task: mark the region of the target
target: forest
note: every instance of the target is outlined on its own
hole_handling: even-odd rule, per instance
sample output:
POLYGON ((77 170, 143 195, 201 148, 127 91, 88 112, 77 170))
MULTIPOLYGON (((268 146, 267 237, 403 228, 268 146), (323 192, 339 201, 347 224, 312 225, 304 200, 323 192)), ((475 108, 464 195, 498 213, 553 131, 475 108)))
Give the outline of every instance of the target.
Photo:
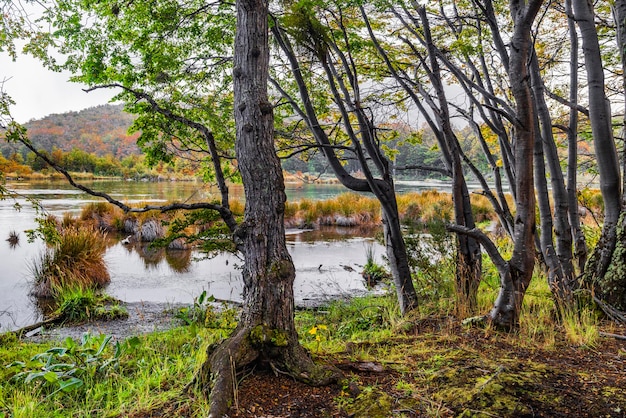
MULTIPOLYGON (((227 416, 239 398, 240 377, 262 370, 316 387, 338 383, 358 404, 372 389, 351 388, 344 369, 378 367, 357 362, 341 369, 336 362, 312 355, 295 318, 293 287, 296 272, 285 241, 285 198, 282 159, 299 156, 292 168, 331 172, 347 190, 371 194, 381 206, 382 238, 398 317, 405 320, 406 329, 418 335, 424 309, 438 294, 427 295, 414 274, 408 236, 401 220, 394 183, 404 172, 434 173, 452 184, 453 215, 444 228, 455 240, 448 279, 453 289, 453 307, 445 312, 473 331, 513 336, 520 331, 523 314, 536 320, 541 310, 524 308, 539 277, 550 296, 551 315, 556 326, 602 318, 608 351, 617 352, 617 368, 623 368, 622 326, 626 321, 626 223, 624 135, 626 46, 626 1, 596 2, 569 0, 559 3, 540 0, 499 2, 480 0, 431 2, 311 0, 214 2, 169 0, 121 3, 115 0, 92 2, 65 0, 48 5, 34 22, 11 2, 6 2, 2 46, 10 54, 17 54, 15 40, 27 39, 25 51, 38 57, 51 69, 66 69, 89 90, 113 89, 126 112, 133 115, 130 135, 151 165, 182 159, 195 162, 220 191, 218 200, 199 203, 172 202, 164 206, 133 207, 76 182, 65 163, 45 149, 45 134, 37 145, 27 129, 10 118, 10 98, 3 94, 2 109, 5 140, 32 153, 78 188, 130 213, 181 210, 209 210, 219 216, 243 260, 244 299, 235 326, 219 338, 211 338, 187 388, 207 400, 208 417, 227 416), (579 198, 589 176, 595 176, 602 198, 601 225, 591 234, 582 223, 579 198), (498 220, 498 235, 478 227, 467 186, 478 181, 498 220), (232 210, 228 185, 240 180, 246 193, 243 216, 232 210), (497 279, 497 294, 487 310, 479 295, 488 277, 497 279), (51 56, 50 50, 61 52, 63 59, 51 56)), ((503 359, 493 373, 476 378, 469 399, 457 392, 428 392, 428 400, 464 398, 444 413, 452 415, 534 415, 533 401, 526 402, 522 411, 502 400, 500 407, 484 400, 508 384, 502 374, 522 365, 508 367, 503 359)), ((382 398, 368 399, 382 409, 359 413, 363 416, 439 415, 417 397, 411 407, 384 408, 382 398)), ((617 372, 602 390, 614 401, 601 413, 620 416, 624 400, 613 391, 625 377, 617 372)), ((537 384, 530 375, 506 375, 523 386, 537 384)), ((585 407, 564 405, 559 415, 580 414, 585 407)), ((317 337, 332 324, 320 324, 305 331, 317 337)), ((436 384, 452 378, 446 374, 431 376, 436 384)), ((495 344, 493 350, 506 356, 506 344, 495 344)), ((550 416, 547 403, 542 403, 539 415, 550 416)), ((344 354, 353 350, 346 342, 344 354)))

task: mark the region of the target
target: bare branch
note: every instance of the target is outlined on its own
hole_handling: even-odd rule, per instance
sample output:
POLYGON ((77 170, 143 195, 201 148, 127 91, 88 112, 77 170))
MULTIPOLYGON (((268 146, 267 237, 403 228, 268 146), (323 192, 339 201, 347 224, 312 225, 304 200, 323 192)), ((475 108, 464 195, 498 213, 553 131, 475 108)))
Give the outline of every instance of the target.
POLYGON ((481 244, 489 256, 499 272, 506 271, 508 268, 508 262, 502 257, 493 241, 482 231, 476 227, 471 229, 464 226, 453 224, 448 224, 445 228, 449 231, 469 236, 473 238, 481 244))
POLYGON ((103 198, 108 202, 118 207, 127 213, 141 213, 153 210, 164 212, 180 209, 188 210, 201 209, 207 209, 217 211, 228 226, 233 231, 237 225, 233 215, 229 208, 221 205, 206 203, 194 203, 190 204, 184 203, 174 203, 167 205, 149 205, 139 208, 134 208, 127 205, 120 201, 113 198, 107 193, 95 191, 88 187, 76 182, 69 172, 54 162, 46 155, 37 150, 26 138, 20 138, 20 142, 55 170, 63 175, 72 186, 92 196, 103 198))

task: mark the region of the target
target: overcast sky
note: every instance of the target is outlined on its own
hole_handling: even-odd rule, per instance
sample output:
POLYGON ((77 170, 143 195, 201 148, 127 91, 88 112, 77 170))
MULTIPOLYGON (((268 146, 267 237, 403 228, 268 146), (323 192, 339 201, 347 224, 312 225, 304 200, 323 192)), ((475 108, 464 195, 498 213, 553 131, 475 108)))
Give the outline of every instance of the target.
POLYGON ((107 103, 114 94, 114 91, 95 91, 87 93, 82 90, 85 86, 67 81, 70 77, 69 73, 56 73, 45 69, 39 61, 29 56, 22 55, 13 63, 6 53, 0 53, 0 81, 5 80, 4 89, 13 99, 16 103, 11 109, 12 117, 21 124, 33 119, 38 119, 51 114, 78 110, 107 103))

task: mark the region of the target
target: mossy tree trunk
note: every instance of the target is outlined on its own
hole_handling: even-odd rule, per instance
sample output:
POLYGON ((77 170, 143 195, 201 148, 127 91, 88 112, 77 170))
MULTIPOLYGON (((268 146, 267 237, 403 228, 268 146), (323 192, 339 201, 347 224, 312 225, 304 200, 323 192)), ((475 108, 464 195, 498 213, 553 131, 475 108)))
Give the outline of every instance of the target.
MULTIPOLYGON (((583 0, 572 0, 574 17, 580 29, 588 84, 589 104, 589 116, 600 178, 600 186, 604 203, 604 223, 601 237, 586 265, 581 284, 591 289, 597 298, 620 310, 626 310, 626 262, 624 258, 624 238, 625 216, 618 154, 613 135, 610 106, 605 91, 604 72, 597 30, 595 25, 593 5, 583 0)), ((618 25, 618 34, 621 35, 619 24, 625 19, 623 2, 619 1, 614 4, 618 25)), ((618 35, 618 41, 621 45, 623 38, 618 35)), ((623 43, 619 48, 623 50, 623 43)))
POLYGON ((261 0, 237 0, 237 32, 235 41, 234 76, 235 118, 237 130, 236 149, 239 167, 244 185, 246 203, 244 220, 234 233, 236 241, 244 256, 244 306, 238 326, 230 338, 211 351, 199 375, 199 382, 205 391, 210 390, 210 417, 223 417, 233 399, 237 372, 253 363, 265 365, 312 384, 326 384, 338 378, 336 371, 316 366, 299 342, 294 322, 293 282, 295 277, 295 268, 286 248, 283 217, 286 198, 281 167, 274 148, 273 108, 267 98, 267 86, 269 62, 267 2, 261 0))

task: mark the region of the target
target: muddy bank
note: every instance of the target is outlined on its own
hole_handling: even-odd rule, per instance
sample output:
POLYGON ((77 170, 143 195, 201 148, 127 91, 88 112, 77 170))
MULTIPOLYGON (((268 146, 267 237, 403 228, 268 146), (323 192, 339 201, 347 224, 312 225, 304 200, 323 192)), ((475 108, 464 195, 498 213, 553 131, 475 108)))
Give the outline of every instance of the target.
MULTIPOLYGON (((128 310, 128 317, 110 320, 95 320, 80 324, 67 324, 53 327, 47 329, 43 327, 34 330, 26 334, 23 339, 31 342, 56 341, 62 341, 69 337, 78 341, 86 333, 93 335, 103 334, 112 336, 113 340, 123 340, 131 337, 165 330, 184 325, 183 321, 175 316, 181 309, 192 305, 181 303, 143 302, 125 302, 121 301, 120 305, 128 310)), ((368 292, 357 292, 351 295, 340 295, 333 297, 323 297, 306 299, 299 302, 295 309, 314 309, 327 304, 334 300, 347 300, 355 296, 363 295, 368 292)), ((211 303, 215 312, 218 312, 224 308, 224 302, 211 303)), ((388 290, 382 285, 369 293, 382 293, 388 290)))
POLYGON ((121 301, 120 305, 126 308, 129 314, 127 318, 104 321, 91 321, 83 324, 73 325, 64 325, 48 329, 37 329, 27 334, 24 339, 29 341, 38 342, 50 340, 57 340, 62 341, 69 337, 79 340, 85 332, 94 335, 104 334, 112 336, 114 340, 122 340, 137 335, 166 330, 182 324, 175 316, 179 309, 188 305, 184 304, 158 303, 154 302, 137 302, 127 303, 121 301))

